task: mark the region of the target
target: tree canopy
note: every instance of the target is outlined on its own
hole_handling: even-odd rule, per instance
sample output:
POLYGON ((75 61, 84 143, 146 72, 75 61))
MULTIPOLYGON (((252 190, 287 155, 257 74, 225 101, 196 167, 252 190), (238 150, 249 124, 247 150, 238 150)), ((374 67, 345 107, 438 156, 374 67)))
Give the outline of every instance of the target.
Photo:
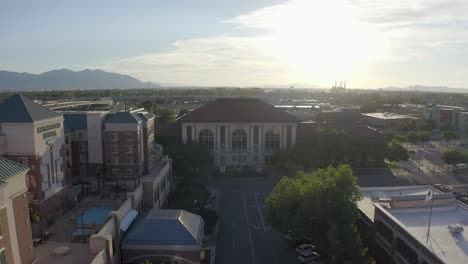
POLYGON ((460 138, 460 136, 456 131, 450 130, 446 130, 442 132, 442 136, 445 140, 449 141, 451 140, 455 140, 460 138))
POLYGON ((430 134, 426 131, 412 131, 407 134, 408 141, 409 141, 412 143, 423 142, 428 141, 430 137, 430 134))
POLYGON ((463 163, 467 163, 468 161, 468 157, 467 153, 456 149, 448 149, 443 152, 441 156, 441 160, 445 162, 445 163, 449 165, 453 165, 463 163))
POLYGON ((293 178, 283 177, 266 200, 268 208, 267 219, 274 228, 295 238, 309 237, 324 251, 328 254, 329 263, 343 263, 348 260, 358 264, 364 252, 355 224, 359 216, 358 209, 356 203, 362 198, 357 185, 357 180, 349 165, 341 165, 336 168, 331 166, 325 169, 319 169, 309 173, 300 172, 293 178))
POLYGON ((403 147, 399 141, 395 139, 394 139, 388 144, 387 149, 386 158, 390 161, 395 161, 393 162, 408 160, 409 156, 407 149, 403 147))

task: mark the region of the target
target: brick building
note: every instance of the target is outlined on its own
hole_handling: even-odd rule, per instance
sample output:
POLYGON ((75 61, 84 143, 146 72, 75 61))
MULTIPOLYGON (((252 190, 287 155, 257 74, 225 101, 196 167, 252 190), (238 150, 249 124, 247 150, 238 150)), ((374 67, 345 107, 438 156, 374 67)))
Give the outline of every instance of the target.
POLYGON ((64 192, 67 186, 67 179, 63 164, 64 158, 64 140, 63 119, 62 115, 46 108, 22 95, 15 95, 8 98, 0 104, 0 155, 30 168, 26 177, 32 202, 31 205, 35 213, 44 216, 53 215, 62 207, 64 200, 64 192))

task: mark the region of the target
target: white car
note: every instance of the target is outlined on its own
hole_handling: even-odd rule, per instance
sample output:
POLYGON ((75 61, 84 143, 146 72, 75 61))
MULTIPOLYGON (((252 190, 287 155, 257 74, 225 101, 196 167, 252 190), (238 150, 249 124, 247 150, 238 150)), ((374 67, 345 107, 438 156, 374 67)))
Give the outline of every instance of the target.
POLYGON ((318 256, 311 256, 307 257, 299 255, 297 258, 297 259, 300 263, 311 264, 319 264, 320 262, 315 261, 319 258, 318 253, 314 252, 318 256))
POLYGON ((309 254, 314 253, 314 250, 317 248, 314 245, 310 244, 302 244, 297 247, 296 248, 296 252, 301 255, 306 256, 311 255, 309 254))

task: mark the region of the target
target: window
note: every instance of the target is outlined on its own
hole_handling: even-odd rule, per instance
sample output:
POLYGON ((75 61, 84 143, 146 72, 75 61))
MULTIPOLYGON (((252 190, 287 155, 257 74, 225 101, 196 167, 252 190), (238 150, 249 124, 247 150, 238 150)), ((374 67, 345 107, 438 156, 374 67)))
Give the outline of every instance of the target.
POLYGON ((68 144, 69 144, 69 136, 66 136, 65 139, 65 143, 68 144))
POLYGON ((221 149, 224 149, 225 143, 226 145, 225 138, 225 126, 221 126, 220 129, 220 145, 221 149))
POLYGON ((240 129, 238 129, 234 131, 232 135, 232 149, 234 150, 241 151, 245 151, 247 147, 247 136, 245 131, 240 129))
POLYGON ((214 137, 213 132, 207 129, 203 129, 205 130, 200 131, 198 140, 199 142, 200 143, 206 145, 210 150, 213 149, 214 145, 214 137))
POLYGON ((186 129, 187 144, 188 142, 189 144, 192 143, 192 128, 191 126, 187 126, 186 129))
POLYGON ((111 136, 111 140, 114 141, 118 141, 118 134, 116 133, 112 133, 111 136))
POLYGON ((118 145, 111 145, 111 152, 114 153, 118 153, 118 145))
POLYGON ((278 132, 277 131, 273 129, 268 131, 265 136, 265 149, 268 151, 274 151, 279 149, 280 147, 280 136, 278 132))
POLYGON ((82 151, 86 151, 86 145, 87 144, 81 143, 79 145, 79 150, 82 151))
POLYGON ((126 159, 127 162, 125 162, 129 165, 133 165, 133 158, 131 157, 127 158, 126 159))
POLYGON ((5 264, 6 262, 5 254, 5 250, 3 248, 0 252, 0 264, 5 264))
POLYGON ((119 175, 120 173, 120 169, 116 168, 113 168, 112 171, 112 175, 119 175))
POLYGON ((25 166, 28 166, 28 158, 26 157, 22 157, 18 158, 18 163, 19 163, 25 166))
POLYGON ((132 141, 133 139, 133 134, 131 133, 126 133, 125 136, 125 141, 132 141))
POLYGON ((112 157, 112 164, 117 165, 119 164, 119 157, 112 157))
POLYGON ((80 155, 80 163, 87 163, 87 155, 80 155))
POLYGON ((132 154, 134 149, 134 145, 127 145, 126 148, 126 153, 131 154, 132 154))
POLYGON ((78 132, 78 138, 81 139, 82 137, 82 136, 81 132, 78 132))
POLYGON ((128 175, 133 175, 134 171, 133 169, 128 169, 126 170, 128 175))
POLYGON ((224 165, 226 161, 226 160, 225 156, 222 156, 221 155, 220 160, 221 165, 224 165))

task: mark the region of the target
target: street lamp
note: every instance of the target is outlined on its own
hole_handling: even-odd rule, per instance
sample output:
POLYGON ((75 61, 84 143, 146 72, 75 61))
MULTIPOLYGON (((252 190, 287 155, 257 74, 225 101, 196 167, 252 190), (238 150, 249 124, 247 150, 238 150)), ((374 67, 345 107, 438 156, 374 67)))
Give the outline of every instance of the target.
POLYGON ((85 243, 86 241, 84 231, 84 210, 81 214, 81 228, 82 242, 85 243))

